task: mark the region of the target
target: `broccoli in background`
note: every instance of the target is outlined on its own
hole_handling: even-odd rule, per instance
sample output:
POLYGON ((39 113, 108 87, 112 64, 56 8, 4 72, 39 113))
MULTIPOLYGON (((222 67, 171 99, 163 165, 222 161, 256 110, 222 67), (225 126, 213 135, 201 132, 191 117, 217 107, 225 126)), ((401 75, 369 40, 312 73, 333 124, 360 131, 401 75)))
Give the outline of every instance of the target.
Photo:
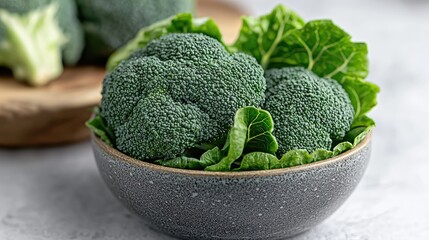
POLYGON ((108 125, 114 132, 116 148, 128 155, 143 160, 152 160, 173 158, 182 154, 188 149, 203 143, 211 143, 226 136, 231 125, 236 111, 240 108, 246 106, 259 106, 264 102, 266 85, 262 67, 258 64, 254 58, 242 53, 230 54, 220 42, 208 36, 201 34, 178 34, 166 35, 156 40, 151 41, 145 48, 136 52, 130 59, 122 61, 115 69, 106 76, 103 86, 101 108, 101 113, 108 125))
POLYGON ((334 80, 321 78, 317 76, 309 70, 299 67, 289 67, 291 68, 272 69, 265 72, 267 84, 266 101, 263 108, 270 112, 274 120, 275 125, 273 133, 276 137, 279 144, 277 155, 281 155, 290 150, 297 149, 304 149, 310 152, 320 149, 332 150, 332 143, 341 141, 349 130, 354 118, 354 110, 348 95, 338 82, 334 80))
POLYGON ((75 4, 73 0, 2 0, 0 3, 0 65, 11 68, 16 78, 27 82, 32 85, 42 85, 59 76, 62 72, 62 60, 67 64, 75 64, 79 59, 84 45, 83 38, 83 34, 77 16, 75 4))
POLYGON ((92 60, 97 59, 105 59, 115 50, 122 46, 132 38, 142 28, 163 19, 182 12, 194 12, 194 0, 124 0, 120 1, 116 0, 77 0, 80 17, 86 34, 86 44, 85 57, 92 60))

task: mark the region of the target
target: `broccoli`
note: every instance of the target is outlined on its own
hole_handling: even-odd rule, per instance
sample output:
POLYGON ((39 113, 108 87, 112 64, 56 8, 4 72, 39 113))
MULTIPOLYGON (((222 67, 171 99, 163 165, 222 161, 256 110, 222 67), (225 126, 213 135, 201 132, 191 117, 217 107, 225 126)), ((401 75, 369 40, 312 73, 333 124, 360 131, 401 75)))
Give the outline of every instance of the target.
POLYGON ((273 134, 278 139, 279 147, 277 154, 281 155, 292 149, 304 149, 311 152, 317 149, 325 149, 330 150, 333 143, 341 141, 345 134, 350 129, 354 116, 354 110, 350 100, 346 92, 337 81, 329 79, 320 78, 309 70, 299 67, 288 67, 290 68, 272 69, 265 72, 267 84, 266 101, 264 105, 264 109, 268 110, 272 115, 275 125, 273 134))
POLYGON ((240 108, 246 106, 259 106, 265 101, 265 90, 266 84, 262 68, 253 57, 242 53, 230 54, 220 42, 204 34, 177 33, 166 35, 156 40, 151 41, 146 47, 138 51, 128 59, 123 61, 111 72, 106 77, 103 84, 101 108, 101 113, 109 128, 113 130, 115 137, 116 148, 128 155, 143 160, 152 160, 173 158, 182 154, 187 150, 199 144, 212 143, 226 136, 229 129, 233 122, 235 112, 240 108))
POLYGON ((132 38, 141 28, 149 25, 163 19, 182 12, 193 12, 194 8, 194 0, 129 0, 125 1, 111 0, 77 0, 80 16, 86 35, 86 44, 85 57, 92 60, 97 59, 105 59, 115 50, 122 46, 132 38))
POLYGON ((0 2, 0 65, 11 68, 14 74, 17 79, 24 80, 33 85, 42 85, 59 76, 63 71, 62 61, 70 65, 76 63, 79 59, 84 46, 83 37, 83 32, 77 18, 76 7, 73 0, 4 0, 0 2))

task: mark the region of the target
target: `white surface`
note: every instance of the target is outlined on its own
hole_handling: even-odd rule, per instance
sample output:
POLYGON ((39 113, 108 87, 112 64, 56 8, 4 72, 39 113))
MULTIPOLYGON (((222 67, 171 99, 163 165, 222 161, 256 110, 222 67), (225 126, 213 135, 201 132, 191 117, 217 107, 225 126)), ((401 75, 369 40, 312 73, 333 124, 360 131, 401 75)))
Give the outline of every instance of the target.
MULTIPOLYGON (((404 240, 429 240, 429 130, 427 126, 429 115, 429 62, 427 57, 429 53, 429 1, 391 0, 351 0, 347 1, 333 0, 303 1, 233 0, 238 4, 243 4, 254 14, 264 13, 280 2, 286 3, 307 19, 331 18, 354 36, 356 40, 365 41, 369 44, 371 65, 370 80, 380 85, 382 89, 379 99, 379 105, 373 114, 378 126, 374 135, 373 154, 367 173, 356 191, 343 207, 324 223, 306 234, 299 236, 295 240, 404 240)), ((10 150, 0 150, 0 240, 20 240, 125 239, 166 240, 171 238, 150 230, 118 203, 106 188, 96 169, 89 143, 82 143, 76 145, 46 149, 10 150)))

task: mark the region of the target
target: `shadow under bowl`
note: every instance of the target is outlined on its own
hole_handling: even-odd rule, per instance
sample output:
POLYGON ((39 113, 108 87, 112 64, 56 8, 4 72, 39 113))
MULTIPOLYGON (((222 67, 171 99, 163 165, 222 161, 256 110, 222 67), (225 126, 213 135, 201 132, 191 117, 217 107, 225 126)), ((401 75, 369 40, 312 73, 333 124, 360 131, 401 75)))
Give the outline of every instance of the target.
POLYGON ((169 235, 179 238, 200 240, 209 239, 283 239, 306 231, 320 223, 336 211, 351 194, 359 182, 365 170, 370 157, 371 145, 371 133, 355 148, 333 158, 309 164, 283 169, 237 172, 211 172, 196 170, 187 170, 165 167, 131 158, 106 144, 96 137, 92 137, 93 150, 100 173, 112 192, 124 205, 137 214, 150 226, 169 235))

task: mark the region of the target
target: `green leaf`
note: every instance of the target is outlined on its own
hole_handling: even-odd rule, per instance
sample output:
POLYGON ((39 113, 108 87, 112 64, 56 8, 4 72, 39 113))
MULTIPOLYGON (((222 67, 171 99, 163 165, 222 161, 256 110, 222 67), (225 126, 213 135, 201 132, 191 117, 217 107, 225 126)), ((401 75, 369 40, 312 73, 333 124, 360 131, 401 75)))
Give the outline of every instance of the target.
POLYGON ((214 148, 209 150, 202 154, 202 155, 200 158, 200 160, 202 168, 218 163, 222 159, 223 155, 221 151, 218 147, 216 147, 214 148))
POLYGON ((313 72, 322 77, 340 80, 347 78, 354 78, 363 79, 367 76, 368 72, 367 45, 363 43, 353 43, 349 35, 330 20, 317 20, 309 22, 302 28, 291 31, 287 36, 285 36, 278 46, 279 51, 272 55, 267 68, 279 68, 289 66, 301 66, 313 71, 313 72))
POLYGON ((349 142, 345 141, 347 142, 342 142, 336 145, 333 150, 333 156, 336 156, 344 152, 353 148, 353 144, 349 142))
POLYGON ((242 19, 242 27, 239 36, 236 41, 231 47, 231 50, 243 52, 253 56, 260 62, 263 68, 267 68, 273 56, 281 55, 281 50, 278 46, 284 39, 284 37, 290 34, 291 30, 298 29, 304 26, 304 20, 293 11, 285 6, 279 5, 270 13, 257 18, 244 16, 242 19))
POLYGON ((146 47, 149 42, 169 33, 201 33, 212 37, 222 42, 222 35, 216 23, 211 18, 198 18, 194 19, 190 13, 182 13, 164 20, 163 20, 141 29, 137 34, 135 38, 130 41, 124 46, 112 54, 108 61, 107 66, 108 71, 113 70, 121 61, 129 58, 134 51, 146 47))
POLYGON ((354 138, 353 143, 353 147, 356 147, 367 135, 372 129, 374 127, 370 126, 364 129, 354 138))
POLYGON ((339 81, 339 82, 348 94, 355 111, 354 122, 358 121, 361 122, 364 115, 370 111, 374 107, 378 104, 376 98, 380 90, 378 86, 372 83, 357 79, 345 78, 339 81))
POLYGON ((355 118, 351 126, 351 130, 352 129, 359 127, 374 127, 375 125, 375 124, 374 120, 370 118, 366 115, 362 115, 357 118, 355 118))
POLYGON ((254 152, 246 154, 241 162, 241 168, 235 169, 240 171, 247 170, 266 170, 271 169, 291 167, 305 164, 322 160, 329 158, 333 156, 333 152, 323 149, 318 149, 310 154, 305 150, 291 150, 284 154, 280 160, 274 155, 268 153, 258 152, 254 152))
POLYGON ((272 169, 279 165, 279 161, 276 156, 269 153, 259 152, 251 152, 253 153, 249 153, 244 156, 241 162, 240 168, 239 168, 235 170, 241 171, 254 170, 267 170, 272 169))
POLYGON ((306 150, 302 149, 298 149, 296 150, 291 150, 285 153, 280 160, 279 166, 276 166, 281 168, 288 167, 310 163, 312 162, 312 156, 306 150))
POLYGON ((276 139, 272 134, 273 130, 273 121, 271 115, 267 111, 253 107, 247 107, 237 110, 234 120, 234 124, 230 131, 228 140, 224 149, 228 149, 227 155, 217 164, 209 166, 204 170, 215 171, 227 171, 231 169, 232 163, 239 159, 244 151, 250 152, 259 151, 273 154, 277 151, 278 145, 276 139))
POLYGON ((375 125, 375 123, 372 119, 365 115, 363 115, 356 118, 355 118, 349 131, 348 131, 343 139, 351 143, 354 143, 355 139, 361 134, 365 132, 369 132, 375 125))
POLYGON ((22 15, 9 12, 0 8, 0 24, 4 31, 5 36, 0 37, 0 66, 5 66, 11 69, 16 79, 24 81, 35 86, 41 86, 58 77, 63 72, 62 57, 62 47, 68 40, 62 31, 55 17, 58 11, 58 4, 54 2, 42 8, 34 10, 22 15))
POLYGON ((347 78, 353 78, 364 79, 368 73, 367 46, 363 43, 353 43, 349 34, 348 34, 330 20, 319 20, 311 21, 305 24, 301 17, 291 10, 283 6, 279 5, 270 13, 259 18, 247 17, 243 17, 243 21, 239 36, 235 43, 230 47, 234 51, 239 51, 244 52, 255 57, 264 69, 279 68, 290 66, 301 66, 311 70, 320 76, 340 80, 347 78))
POLYGON ((285 153, 281 158, 278 165, 273 167, 276 168, 280 168, 291 167, 310 163, 322 160, 327 159, 333 156, 333 152, 328 150, 322 149, 318 149, 311 153, 311 154, 307 151, 302 149, 298 149, 296 150, 291 150, 285 153))
MULTIPOLYGON (((96 113, 96 116, 92 119, 86 122, 86 126, 97 136, 103 141, 110 146, 114 146, 114 134, 112 130, 108 127, 104 119, 99 113, 96 113)), ((98 110, 94 110, 96 111, 98 112, 98 110)))
POLYGON ((203 169, 201 166, 200 161, 197 159, 190 157, 184 156, 180 156, 173 159, 165 160, 158 160, 154 162, 160 165, 170 167, 184 169, 203 169))
POLYGON ((333 156, 336 156, 340 154, 357 146, 367 135, 372 129, 374 125, 373 124, 373 120, 365 116, 364 117, 366 120, 365 124, 370 124, 365 126, 363 125, 353 127, 350 131, 346 133, 346 135, 344 139, 345 141, 338 144, 334 147, 333 152, 333 156))
POLYGON ((323 149, 316 149, 315 151, 311 153, 312 161, 313 162, 319 161, 322 160, 327 159, 333 156, 333 153, 334 152, 323 149))
POLYGON ((211 149, 215 147, 216 147, 216 145, 211 143, 200 143, 202 144, 197 144, 193 146, 193 148, 206 151, 211 149))
POLYGON ((154 162, 156 163, 164 166, 184 169, 195 169, 193 170, 203 169, 208 166, 211 165, 218 163, 222 158, 221 150, 217 147, 214 148, 207 151, 198 159, 192 157, 182 156, 173 159, 165 160, 158 160, 154 162))
POLYGON ((377 95, 380 90, 378 86, 372 83, 363 81, 358 79, 345 78, 345 79, 339 81, 342 86, 348 94, 355 111, 355 114, 353 122, 349 131, 348 131, 343 139, 346 142, 339 143, 334 149, 334 156, 338 155, 354 147, 361 142, 361 141, 366 135, 375 125, 374 120, 370 118, 365 114, 378 104, 376 99, 377 95))

